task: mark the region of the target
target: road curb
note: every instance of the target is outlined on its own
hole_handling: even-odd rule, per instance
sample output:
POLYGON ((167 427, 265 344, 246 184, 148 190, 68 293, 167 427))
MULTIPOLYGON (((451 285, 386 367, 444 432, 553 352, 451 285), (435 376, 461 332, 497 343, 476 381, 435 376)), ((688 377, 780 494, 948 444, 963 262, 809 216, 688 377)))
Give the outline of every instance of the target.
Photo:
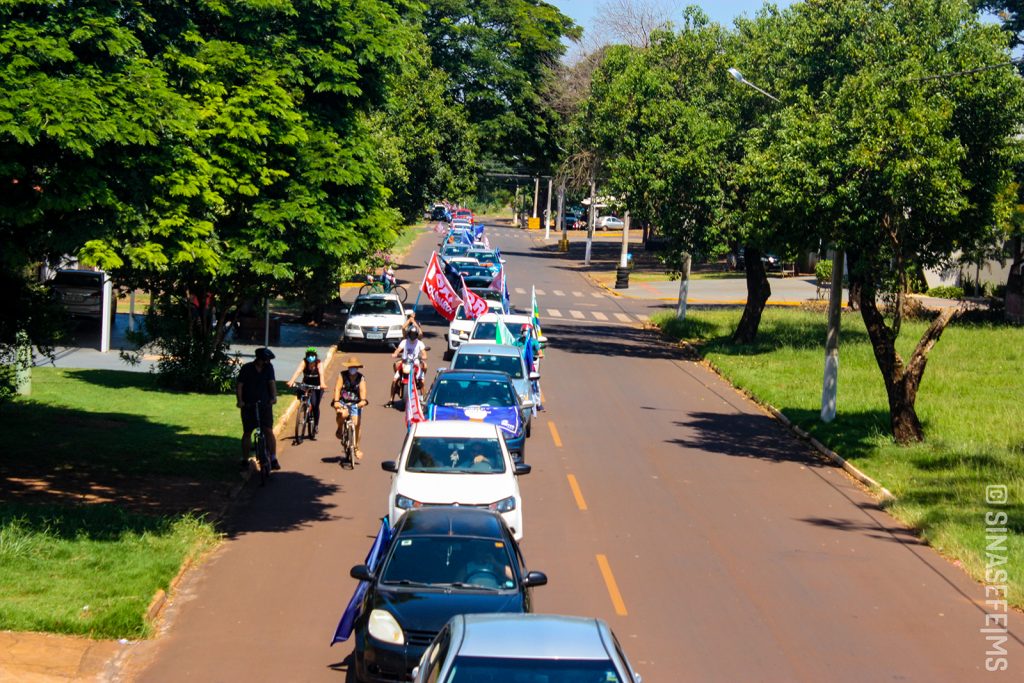
POLYGON ((883 501, 892 502, 896 500, 895 496, 879 482, 865 473, 834 451, 826 446, 805 430, 795 424, 782 412, 770 404, 762 400, 747 390, 737 386, 712 362, 704 357, 699 348, 690 342, 680 341, 678 345, 686 350, 688 354, 695 358, 740 393, 764 409, 793 434, 808 444, 833 464, 839 467, 866 487, 883 501))
MULTIPOLYGON (((152 627, 158 621, 170 599, 171 594, 175 591, 187 572, 196 564, 195 557, 189 556, 182 564, 174 578, 169 583, 167 589, 158 588, 152 597, 146 611, 146 619, 152 627)), ((252 476, 252 470, 247 468, 241 476, 241 480, 232 486, 228 494, 227 499, 219 511, 212 516, 210 521, 215 524, 225 519, 232 506, 252 476)), ((293 397, 292 402, 276 422, 273 431, 275 439, 279 439, 290 419, 296 411, 299 401, 297 397, 293 397)), ((324 364, 325 369, 329 366, 338 349, 336 344, 330 347, 325 357, 324 364)))

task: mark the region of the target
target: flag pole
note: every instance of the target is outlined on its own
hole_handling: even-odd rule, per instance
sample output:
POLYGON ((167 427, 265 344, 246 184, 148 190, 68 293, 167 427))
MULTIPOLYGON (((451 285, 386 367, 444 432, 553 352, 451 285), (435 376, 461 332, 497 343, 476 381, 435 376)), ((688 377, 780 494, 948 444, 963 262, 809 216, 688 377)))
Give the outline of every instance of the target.
MULTIPOLYGON (((419 301, 423 291, 423 286, 425 282, 427 273, 425 269, 424 275, 419 288, 417 294, 413 307, 414 313, 418 307, 419 301)), ((431 253, 433 258, 433 254, 437 252, 436 251, 431 253)))

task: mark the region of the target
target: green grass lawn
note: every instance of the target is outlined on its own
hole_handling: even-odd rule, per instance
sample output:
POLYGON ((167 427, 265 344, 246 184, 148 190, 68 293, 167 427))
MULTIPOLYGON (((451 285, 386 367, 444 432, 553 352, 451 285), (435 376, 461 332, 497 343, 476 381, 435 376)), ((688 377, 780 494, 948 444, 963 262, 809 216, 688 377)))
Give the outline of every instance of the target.
MULTIPOLYGON (((974 578, 984 577, 986 540, 985 512, 1002 510, 1009 514, 1010 600, 1018 607, 1024 606, 1024 393, 1024 332, 1018 327, 964 322, 951 325, 931 353, 916 405, 926 431, 926 442, 908 447, 897 446, 890 437, 886 394, 860 314, 844 313, 842 325, 837 420, 827 425, 819 420, 826 328, 825 314, 791 310, 766 309, 756 345, 740 348, 728 339, 742 312, 738 310, 692 311, 684 322, 667 313, 654 319, 668 337, 698 342, 705 357, 730 381, 778 410, 888 488, 897 498, 887 509, 895 516, 921 532, 922 537, 942 553, 961 562, 974 578), (986 505, 986 487, 1006 485, 1010 502, 1002 507, 986 505)), ((908 359, 926 324, 906 321, 897 346, 904 359, 908 359)))
POLYGON ((139 638, 150 634, 144 613, 155 591, 167 586, 187 557, 198 555, 216 544, 217 536, 211 525, 193 517, 158 517, 130 514, 112 505, 84 506, 75 508, 0 504, 0 615, 1 629, 81 634, 96 638, 139 638))
MULTIPOLYGON (((5 434, 5 462, 23 462, 55 467, 69 466, 111 470, 126 474, 180 475, 205 480, 222 480, 236 477, 241 423, 233 395, 214 395, 171 392, 158 387, 154 374, 107 370, 61 369, 40 367, 33 370, 31 396, 3 406, 0 410, 0 432, 5 434)), ((282 385, 278 385, 282 399, 274 406, 278 416, 290 403, 282 385)))
MULTIPOLYGON (((223 499, 223 492, 238 476, 240 421, 233 397, 162 391, 151 374, 116 371, 34 368, 31 396, 0 406, 0 433, 4 433, 4 454, 0 469, 11 484, 0 487, 0 629, 47 631, 110 638, 134 638, 149 634, 144 612, 155 590, 166 587, 185 560, 217 543, 213 525, 173 505, 223 499), (115 503, 68 504, 64 489, 98 494, 115 503), (18 490, 16 479, 26 477, 45 480, 45 489, 27 497, 18 490), (150 510, 149 503, 157 503, 153 515, 131 510, 150 510), (177 494, 185 499, 163 500, 177 494)), ((288 395, 282 391, 278 414, 289 404, 288 395)))

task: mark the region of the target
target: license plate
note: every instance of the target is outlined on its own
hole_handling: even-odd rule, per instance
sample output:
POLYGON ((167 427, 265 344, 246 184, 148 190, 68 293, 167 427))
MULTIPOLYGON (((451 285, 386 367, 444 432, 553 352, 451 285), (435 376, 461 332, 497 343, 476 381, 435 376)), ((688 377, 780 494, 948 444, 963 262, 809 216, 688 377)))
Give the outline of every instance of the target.
POLYGON ((366 338, 372 340, 381 340, 384 338, 384 334, 381 332, 369 332, 366 334, 366 338))

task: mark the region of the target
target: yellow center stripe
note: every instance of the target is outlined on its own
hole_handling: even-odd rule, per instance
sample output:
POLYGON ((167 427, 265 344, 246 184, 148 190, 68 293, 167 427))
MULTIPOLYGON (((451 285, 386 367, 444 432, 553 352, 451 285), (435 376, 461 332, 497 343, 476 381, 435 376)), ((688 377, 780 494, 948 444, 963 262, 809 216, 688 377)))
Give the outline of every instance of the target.
POLYGON ((628 613, 615 579, 605 555, 597 553, 596 558, 614 608, 617 615, 626 617, 628 613))
POLYGON ((568 481, 577 505, 581 511, 586 511, 588 508, 577 481, 573 474, 567 474, 568 481))
POLYGON ((556 447, 561 448, 562 444, 559 434, 555 425, 552 421, 548 421, 548 425, 551 433, 554 444, 556 447))

